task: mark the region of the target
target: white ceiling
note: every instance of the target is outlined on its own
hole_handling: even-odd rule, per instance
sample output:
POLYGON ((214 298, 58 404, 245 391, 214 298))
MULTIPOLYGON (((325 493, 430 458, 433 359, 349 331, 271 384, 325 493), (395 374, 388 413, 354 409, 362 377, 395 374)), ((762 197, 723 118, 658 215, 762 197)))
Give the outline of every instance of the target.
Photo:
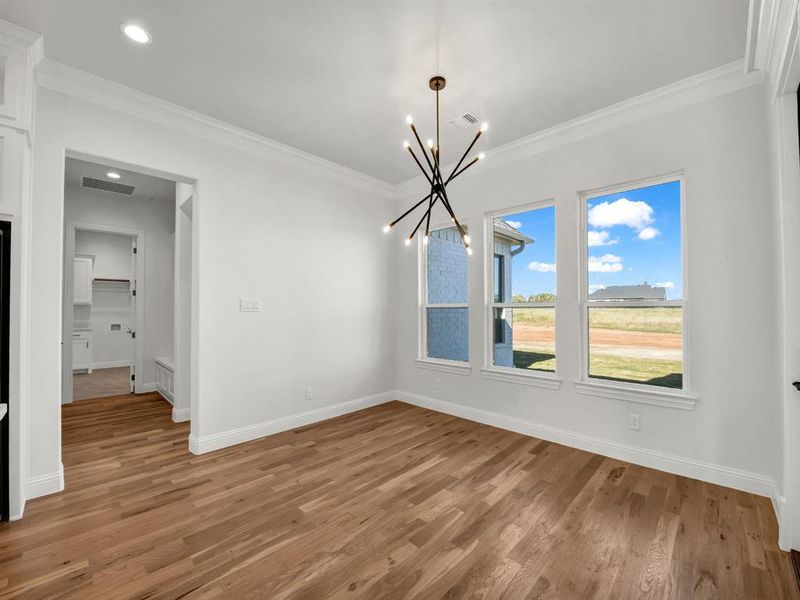
MULTIPOLYGON (((437 72, 447 76, 448 84, 441 97, 443 122, 467 109, 492 123, 481 148, 497 146, 630 97, 744 57, 747 13, 747 0, 463 2, 265 2, 239 0, 104 2, 77 0, 69 1, 0 1, 0 17, 44 34, 47 57, 198 111, 391 182, 399 182, 415 175, 417 170, 400 145, 409 136, 403 118, 411 112, 427 136, 433 121, 433 93, 427 87, 428 78, 437 72), (154 37, 151 45, 137 46, 122 37, 120 24, 131 19, 145 24, 154 37)), ((443 127, 443 162, 454 160, 471 136, 443 127)))
MULTIPOLYGON (((65 162, 65 186, 82 186, 82 177, 86 177, 128 185, 136 187, 131 198, 175 201, 176 182, 114 167, 72 158, 67 158, 65 162), (110 170, 120 175, 120 179, 111 179, 106 175, 110 170)), ((106 194, 116 199, 127 197, 114 192, 98 191, 95 193, 106 194)))

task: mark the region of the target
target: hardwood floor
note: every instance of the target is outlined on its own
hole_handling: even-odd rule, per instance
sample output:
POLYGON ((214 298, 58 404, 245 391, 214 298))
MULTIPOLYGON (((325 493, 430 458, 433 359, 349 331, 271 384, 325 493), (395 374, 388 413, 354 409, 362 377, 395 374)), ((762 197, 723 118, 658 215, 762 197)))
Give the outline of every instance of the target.
POLYGON ((258 599, 541 598, 799 598, 789 556, 776 547, 776 522, 768 499, 633 465, 399 403, 391 403, 199 457, 187 451, 188 424, 172 424, 168 404, 155 395, 81 401, 62 409, 66 492, 28 502, 24 520, 0 526, 0 597, 27 599, 201 598, 258 599))
POLYGON ((79 400, 102 398, 110 396, 128 394, 130 381, 130 367, 114 367, 110 368, 96 369, 91 373, 78 373, 73 375, 73 401, 79 400))

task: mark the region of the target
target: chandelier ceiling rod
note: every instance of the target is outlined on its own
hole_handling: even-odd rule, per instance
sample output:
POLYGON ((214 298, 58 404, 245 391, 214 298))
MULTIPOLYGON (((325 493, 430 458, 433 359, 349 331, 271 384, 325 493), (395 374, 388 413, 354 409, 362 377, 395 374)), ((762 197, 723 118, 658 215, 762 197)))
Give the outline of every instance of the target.
POLYGON ((427 245, 432 208, 440 201, 454 223, 465 246, 468 254, 472 255, 471 239, 453 211, 446 189, 448 184, 484 157, 483 152, 462 167, 464 161, 488 125, 483 123, 448 177, 444 180, 441 168, 440 125, 440 115, 439 92, 447 85, 444 77, 436 75, 430 79, 429 86, 436 94, 436 141, 428 140, 426 150, 411 116, 406 117, 430 173, 419 159, 408 141, 404 142, 404 146, 408 151, 430 186, 430 192, 399 217, 383 228, 387 234, 398 223, 424 203, 428 203, 427 209, 404 243, 409 245, 424 221, 425 227, 423 243, 427 245))

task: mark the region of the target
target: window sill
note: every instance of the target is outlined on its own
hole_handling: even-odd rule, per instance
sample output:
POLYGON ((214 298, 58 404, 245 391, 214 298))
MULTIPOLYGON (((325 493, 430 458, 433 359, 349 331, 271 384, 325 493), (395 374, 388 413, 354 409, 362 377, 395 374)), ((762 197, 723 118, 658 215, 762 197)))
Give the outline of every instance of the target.
POLYGON ((663 391, 646 387, 635 387, 622 384, 602 383, 587 380, 575 381, 576 391, 581 394, 604 398, 626 401, 692 411, 695 407, 698 397, 685 392, 673 392, 663 391))
POLYGON ((520 369, 482 368, 481 370, 482 376, 486 379, 494 380, 537 387, 547 389, 556 390, 561 387, 562 379, 554 374, 524 372, 520 369))
POLYGON ((416 359, 415 361, 416 365, 420 368, 436 371, 451 373, 466 376, 470 374, 472 370, 472 368, 469 364, 456 361, 437 360, 429 359, 416 359))

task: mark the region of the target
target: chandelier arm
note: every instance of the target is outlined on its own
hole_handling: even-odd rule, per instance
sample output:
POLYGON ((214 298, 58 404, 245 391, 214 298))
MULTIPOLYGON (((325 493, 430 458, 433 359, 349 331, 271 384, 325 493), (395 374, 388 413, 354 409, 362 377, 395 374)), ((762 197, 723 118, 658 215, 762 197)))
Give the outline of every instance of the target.
POLYGON ((388 225, 389 227, 393 227, 399 222, 421 205, 426 201, 430 199, 434 192, 430 192, 427 196, 423 198, 414 205, 394 221, 388 225))
POLYGON ((433 185, 433 181, 421 163, 418 159, 412 148, 409 145, 408 149, 410 153, 414 160, 421 170, 423 174, 431 185, 433 185))
POLYGON ((477 163, 480 159, 477 157, 470 162, 465 166, 457 172, 453 174, 448 178, 447 183, 453 180, 473 165, 477 163))
POLYGON ((432 172, 435 170, 433 166, 428 158, 427 153, 423 144, 419 136, 416 127, 412 122, 411 128, 418 143, 424 157, 428 165, 432 172))
POLYGON ((462 238, 462 242, 464 243, 465 247, 469 247, 465 239, 466 233, 463 227, 458 220, 449 202, 449 199, 447 198, 446 189, 442 185, 440 197, 445 208, 450 215, 454 222, 462 238))
POLYGON ((413 239, 416 233, 422 224, 428 216, 433 206, 436 202, 436 199, 433 199, 429 206, 428 210, 424 214, 410 235, 408 239, 413 239))
POLYGON ((473 147, 482 134, 482 131, 479 130, 470 144, 465 151, 448 178, 447 183, 451 180, 473 147))

